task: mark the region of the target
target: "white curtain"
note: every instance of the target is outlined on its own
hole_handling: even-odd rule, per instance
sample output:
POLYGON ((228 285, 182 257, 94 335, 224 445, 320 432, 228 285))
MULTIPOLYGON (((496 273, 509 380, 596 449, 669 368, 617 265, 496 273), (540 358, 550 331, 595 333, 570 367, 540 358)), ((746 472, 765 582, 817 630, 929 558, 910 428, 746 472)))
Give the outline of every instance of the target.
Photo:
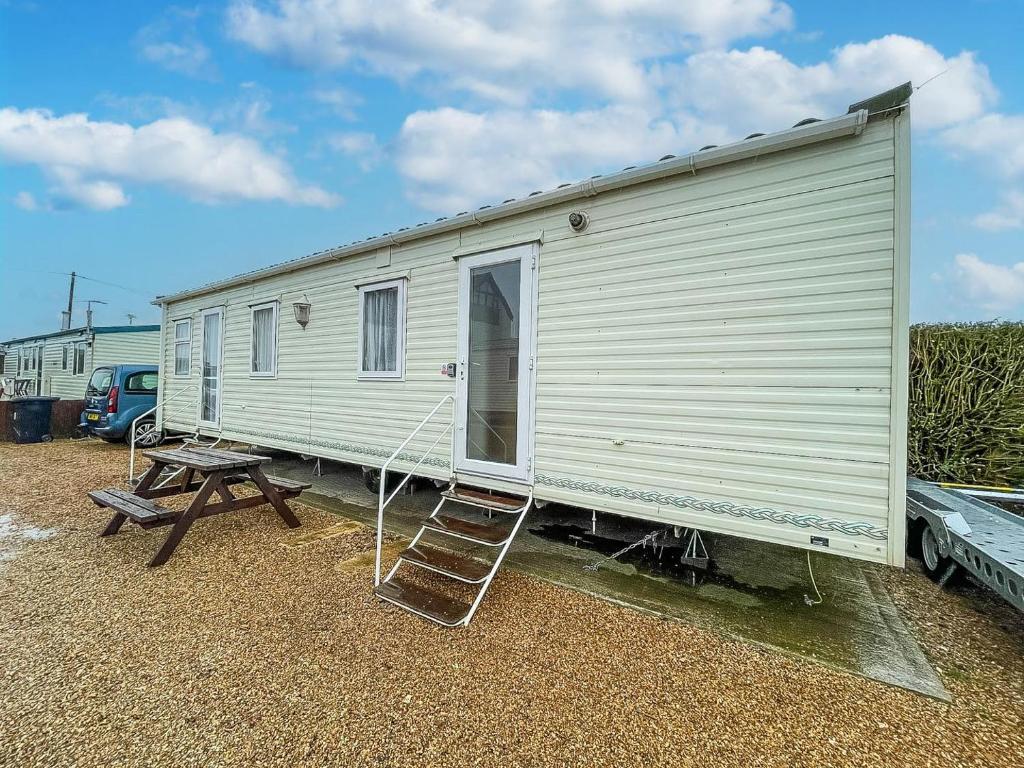
POLYGON ((365 292, 364 298, 362 371, 397 371, 398 311, 398 287, 384 289, 365 292))
POLYGON ((180 342, 176 342, 174 346, 175 362, 175 375, 186 375, 189 371, 190 344, 180 342))
POLYGON ((219 388, 221 318, 217 313, 204 316, 203 329, 202 405, 202 420, 210 422, 217 422, 219 388))
POLYGON ((252 365, 252 373, 272 373, 273 369, 274 343, 274 329, 273 324, 274 310, 271 306, 253 311, 252 365))
POLYGON ((175 324, 174 358, 175 360, 175 375, 187 375, 190 370, 191 346, 191 321, 182 321, 175 324))

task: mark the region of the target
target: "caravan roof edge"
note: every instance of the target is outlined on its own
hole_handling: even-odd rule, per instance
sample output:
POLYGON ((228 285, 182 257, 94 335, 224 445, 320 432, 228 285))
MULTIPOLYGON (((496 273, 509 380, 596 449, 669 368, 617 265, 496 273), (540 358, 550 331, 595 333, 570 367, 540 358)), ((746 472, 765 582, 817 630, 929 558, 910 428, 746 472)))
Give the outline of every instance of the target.
POLYGON ((431 236, 505 218, 566 201, 590 197, 601 193, 710 167, 842 137, 858 135, 863 131, 871 113, 866 109, 859 109, 843 115, 798 125, 786 130, 746 139, 723 146, 696 151, 686 155, 600 177, 595 177, 581 182, 492 207, 487 207, 405 230, 379 236, 320 252, 167 296, 159 296, 151 303, 160 306, 367 252, 389 245, 400 245, 431 236))

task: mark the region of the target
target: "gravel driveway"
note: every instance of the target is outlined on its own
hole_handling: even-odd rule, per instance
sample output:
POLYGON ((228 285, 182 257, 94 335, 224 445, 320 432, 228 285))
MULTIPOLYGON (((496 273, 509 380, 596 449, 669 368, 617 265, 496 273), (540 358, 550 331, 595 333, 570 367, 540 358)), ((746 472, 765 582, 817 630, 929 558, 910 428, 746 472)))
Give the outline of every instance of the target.
POLYGON ((128 527, 113 539, 95 536, 106 520, 84 491, 118 483, 126 469, 126 449, 101 443, 61 441, 46 445, 0 447, 0 766, 513 766, 1024 765, 1024 665, 1021 621, 1003 609, 937 591, 914 572, 891 572, 888 587, 914 623, 955 702, 949 705, 675 622, 664 621, 513 573, 502 573, 470 628, 442 630, 372 598, 372 532, 293 501, 303 527, 290 532, 267 507, 198 521, 168 564, 155 570, 144 567, 165 533, 128 527))

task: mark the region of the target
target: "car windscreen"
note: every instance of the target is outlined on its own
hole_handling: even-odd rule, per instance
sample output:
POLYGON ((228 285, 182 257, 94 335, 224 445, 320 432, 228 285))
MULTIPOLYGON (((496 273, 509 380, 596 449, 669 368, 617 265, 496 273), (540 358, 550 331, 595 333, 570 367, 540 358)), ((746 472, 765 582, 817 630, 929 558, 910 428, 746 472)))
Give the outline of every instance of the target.
POLYGON ((109 391, 112 382, 114 370, 110 368, 98 368, 93 372, 86 390, 86 395, 106 395, 109 391))

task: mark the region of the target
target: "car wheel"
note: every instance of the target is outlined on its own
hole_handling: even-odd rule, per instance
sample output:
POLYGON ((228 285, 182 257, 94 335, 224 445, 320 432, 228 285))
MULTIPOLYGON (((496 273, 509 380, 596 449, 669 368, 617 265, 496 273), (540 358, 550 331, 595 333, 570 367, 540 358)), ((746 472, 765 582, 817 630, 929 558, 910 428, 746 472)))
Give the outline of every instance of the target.
POLYGON ((155 422, 151 421, 143 421, 136 425, 134 434, 136 447, 145 448, 150 448, 158 446, 163 441, 163 432, 157 428, 155 422))

